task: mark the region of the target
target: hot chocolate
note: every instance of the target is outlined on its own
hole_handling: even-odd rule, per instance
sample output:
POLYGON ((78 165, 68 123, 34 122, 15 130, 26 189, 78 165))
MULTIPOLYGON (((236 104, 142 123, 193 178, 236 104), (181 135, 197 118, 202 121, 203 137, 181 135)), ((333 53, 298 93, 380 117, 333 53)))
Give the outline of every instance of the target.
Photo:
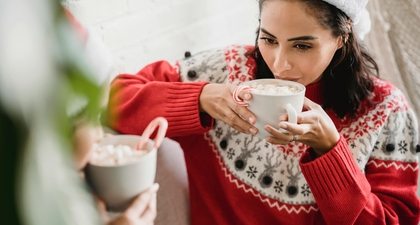
POLYGON ((149 152, 145 150, 136 150, 131 148, 130 146, 126 145, 118 144, 120 145, 106 145, 100 146, 98 145, 94 146, 92 157, 90 163, 95 165, 104 166, 112 166, 128 164, 133 162, 139 159, 149 152))

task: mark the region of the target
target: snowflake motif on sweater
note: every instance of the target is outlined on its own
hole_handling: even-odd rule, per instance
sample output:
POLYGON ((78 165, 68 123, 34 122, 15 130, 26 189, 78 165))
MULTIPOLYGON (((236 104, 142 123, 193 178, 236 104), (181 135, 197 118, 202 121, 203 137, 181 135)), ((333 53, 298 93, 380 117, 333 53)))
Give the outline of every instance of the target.
MULTIPOLYGON (((272 207, 276 205, 279 210, 285 209, 290 212, 317 210, 314 198, 308 185, 299 168, 299 160, 301 156, 308 147, 300 142, 296 142, 285 145, 272 145, 264 140, 250 135, 237 132, 221 121, 216 121, 214 127, 205 135, 220 163, 220 169, 225 171, 225 175, 233 183, 246 192, 258 197, 272 207), (246 183, 246 187, 239 183, 246 183)), ((401 92, 389 84, 379 79, 375 79, 375 91, 372 105, 363 104, 355 120, 333 118, 338 130, 346 139, 354 159, 360 170, 364 172, 368 165, 387 168, 393 166, 398 169, 405 169, 417 170, 418 166, 411 166, 418 163, 415 148, 417 141, 417 121, 413 113, 409 108, 401 92)), ((254 78, 256 66, 253 58, 244 54, 253 47, 232 46, 223 50, 211 50, 199 53, 191 57, 178 61, 177 65, 182 81, 206 81, 218 83, 226 83, 239 84, 254 78), (187 75, 192 70, 196 71, 197 76, 193 77, 187 75)), ((334 116, 331 112, 330 116, 334 116)))

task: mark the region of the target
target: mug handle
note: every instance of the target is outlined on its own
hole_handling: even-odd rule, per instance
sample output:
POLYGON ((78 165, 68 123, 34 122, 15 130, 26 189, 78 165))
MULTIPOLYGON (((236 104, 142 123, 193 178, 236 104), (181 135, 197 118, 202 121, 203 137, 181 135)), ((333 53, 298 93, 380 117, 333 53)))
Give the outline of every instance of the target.
MULTIPOLYGON (((287 112, 288 116, 288 122, 296 124, 297 122, 297 113, 294 107, 289 103, 286 103, 288 104, 284 104, 286 105, 284 106, 287 112)), ((289 132, 285 130, 280 128, 280 131, 284 133, 288 134, 289 132)))
POLYGON ((162 117, 158 117, 156 118, 150 122, 144 131, 138 144, 136 148, 137 150, 141 150, 147 142, 148 141, 151 134, 153 133, 157 126, 159 126, 159 128, 156 136, 154 140, 154 146, 155 148, 159 148, 166 134, 167 129, 168 127, 168 123, 166 119, 162 117))

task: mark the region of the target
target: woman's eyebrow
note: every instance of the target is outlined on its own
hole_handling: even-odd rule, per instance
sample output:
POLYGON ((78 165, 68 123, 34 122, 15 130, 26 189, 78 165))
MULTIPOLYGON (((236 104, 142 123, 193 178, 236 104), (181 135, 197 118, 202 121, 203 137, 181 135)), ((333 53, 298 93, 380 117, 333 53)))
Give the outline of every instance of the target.
POLYGON ((313 40, 318 39, 317 37, 309 35, 305 35, 307 36, 303 36, 291 38, 287 39, 287 41, 291 41, 304 40, 304 41, 309 40, 313 40))
POLYGON ((270 36, 271 36, 271 37, 276 39, 276 37, 263 28, 260 28, 261 31, 266 34, 270 36))
MULTIPOLYGON (((287 41, 295 41, 302 40, 300 41, 304 40, 302 41, 313 40, 318 39, 317 37, 310 35, 304 35, 306 36, 301 36, 287 39, 287 41)), ((276 39, 276 38, 273 34, 269 33, 266 29, 262 28, 260 28, 261 29, 259 30, 267 35, 271 36, 272 38, 276 39)))

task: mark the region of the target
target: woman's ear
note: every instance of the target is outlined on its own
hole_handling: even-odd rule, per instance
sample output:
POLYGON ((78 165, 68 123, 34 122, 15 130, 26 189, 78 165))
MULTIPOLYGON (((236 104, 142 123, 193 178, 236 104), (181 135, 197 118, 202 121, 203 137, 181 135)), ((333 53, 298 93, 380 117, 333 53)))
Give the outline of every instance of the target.
POLYGON ((339 37, 337 43, 337 50, 342 48, 346 43, 348 39, 348 34, 346 34, 344 35, 339 37))
POLYGON ((347 42, 349 37, 349 33, 353 32, 352 31, 352 25, 351 20, 348 20, 347 23, 347 29, 344 34, 339 37, 339 42, 337 50, 338 49, 339 49, 343 47, 347 42))
POLYGON ((344 40, 343 36, 339 36, 341 37, 338 37, 337 44, 337 49, 335 50, 341 49, 344 45, 344 40))

